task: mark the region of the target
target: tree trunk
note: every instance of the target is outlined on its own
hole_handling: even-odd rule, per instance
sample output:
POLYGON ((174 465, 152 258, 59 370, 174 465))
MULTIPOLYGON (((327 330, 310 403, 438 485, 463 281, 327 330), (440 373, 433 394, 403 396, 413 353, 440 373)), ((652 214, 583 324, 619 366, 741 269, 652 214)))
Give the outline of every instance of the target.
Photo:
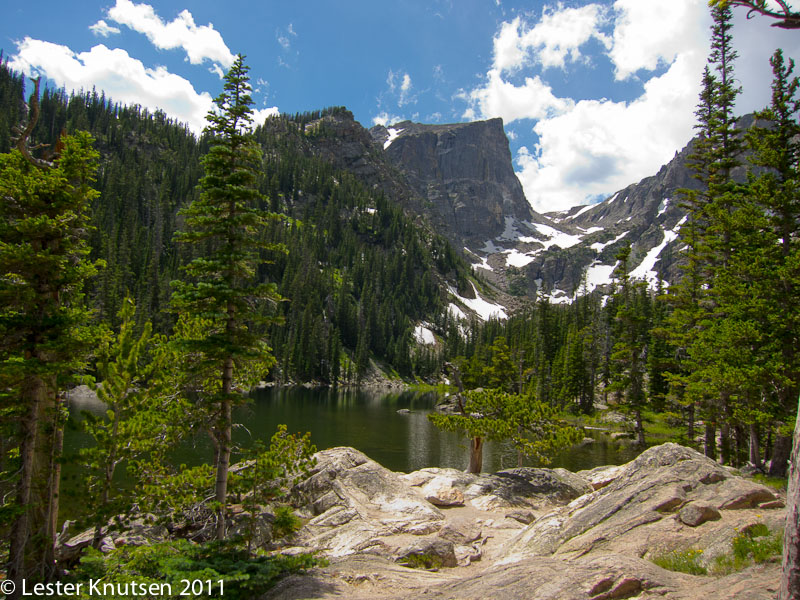
POLYGON ((733 455, 733 466, 738 467, 745 461, 745 449, 746 443, 744 431, 744 427, 738 423, 733 428, 735 444, 735 449, 733 455))
POLYGON ((482 469, 482 463, 483 437, 475 437, 471 439, 470 457, 468 473, 479 474, 482 469))
POLYGON ((725 465, 731 465, 731 460, 730 427, 728 423, 723 422, 720 427, 720 453, 721 463, 725 465))
POLYGON ((636 423, 637 444, 642 448, 646 446, 644 426, 643 425, 642 411, 637 408, 634 412, 636 423))
POLYGON ((786 477, 788 462, 792 449, 792 438, 776 434, 772 448, 770 466, 768 474, 772 477, 786 477))
POLYGON ((704 453, 706 457, 716 460, 716 428, 713 422, 706 421, 705 425, 704 446, 704 453))
POLYGON ((57 567, 55 553, 55 546, 58 530, 58 520, 60 497, 61 458, 63 450, 64 426, 62 408, 63 399, 56 393, 53 406, 54 413, 53 418, 52 445, 49 465, 50 477, 47 493, 49 500, 47 519, 47 525, 46 540, 53 540, 45 546, 44 564, 48 566, 44 579, 50 580, 57 576, 57 567))
POLYGON ((762 464, 767 462, 771 460, 772 440, 773 430, 772 432, 772 427, 767 427, 767 437, 766 441, 762 444, 764 455, 763 454, 762 464))
POLYGON ((52 471, 60 455, 60 449, 53 446, 58 442, 55 395, 52 385, 48 385, 48 381, 40 377, 33 377, 22 390, 23 401, 29 408, 21 423, 20 462, 20 476, 16 490, 16 504, 24 509, 12 526, 10 539, 7 578, 16 583, 16 592, 10 598, 20 598, 23 578, 29 582, 48 581, 54 574, 55 523, 57 518, 57 499, 52 496, 57 492, 59 471, 52 471))
POLYGON ((749 462, 752 463, 755 468, 760 469, 762 468, 760 449, 760 431, 757 423, 750 424, 749 447, 749 462))
POLYGON ((687 433, 688 443, 690 447, 695 447, 695 405, 693 401, 687 408, 687 433))
POLYGON ((232 403, 231 398, 233 370, 233 357, 228 357, 223 366, 222 389, 223 398, 221 404, 220 420, 216 435, 219 444, 218 459, 216 468, 215 498, 218 505, 217 509, 218 513, 217 518, 216 539, 223 540, 226 532, 227 488, 231 449, 232 411, 232 403))
POLYGON ((779 594, 779 600, 797 600, 800 596, 800 407, 798 407, 797 419, 795 425, 787 494, 787 511, 783 542, 783 555, 781 583, 779 594))

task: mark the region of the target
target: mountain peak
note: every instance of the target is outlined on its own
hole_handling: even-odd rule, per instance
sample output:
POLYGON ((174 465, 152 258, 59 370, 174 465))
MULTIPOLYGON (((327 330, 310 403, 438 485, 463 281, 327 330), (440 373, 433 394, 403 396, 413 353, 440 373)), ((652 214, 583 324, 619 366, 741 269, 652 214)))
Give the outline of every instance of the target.
POLYGON ((532 220, 533 213, 513 169, 511 154, 502 119, 496 118, 491 120, 449 124, 423 124, 405 121, 387 127, 375 126, 369 131, 376 143, 383 147, 390 162, 401 170, 413 188, 426 202, 434 222, 450 240, 462 246, 473 246, 499 236, 506 230, 508 216, 519 222, 532 220))

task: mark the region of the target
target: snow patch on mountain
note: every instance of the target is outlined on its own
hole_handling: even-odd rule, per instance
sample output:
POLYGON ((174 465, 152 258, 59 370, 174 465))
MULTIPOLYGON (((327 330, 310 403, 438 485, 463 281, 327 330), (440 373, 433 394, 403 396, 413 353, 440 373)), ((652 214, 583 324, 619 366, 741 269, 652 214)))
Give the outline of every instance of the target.
POLYGON ((532 226, 540 233, 550 239, 539 242, 544 245, 544 249, 548 249, 552 246, 558 246, 563 249, 569 248, 581 242, 582 236, 569 234, 549 226, 538 223, 533 223, 532 226))
POLYGON ((415 328, 414 333, 414 337, 416 341, 420 344, 427 345, 434 345, 436 341, 434 333, 429 329, 421 324, 418 324, 415 328))
POLYGON ((659 217, 666 212, 667 209, 670 201, 670 198, 666 198, 664 199, 663 199, 659 206, 658 212, 655 218, 659 217))
POLYGON ((597 205, 593 204, 589 204, 591 205, 587 205, 581 209, 576 213, 573 215, 566 217, 567 219, 571 220, 576 218, 595 207, 597 205))
POLYGON ((479 263, 472 265, 476 268, 480 268, 489 271, 495 271, 488 263, 488 255, 483 257, 474 252, 468 248, 464 247, 465 252, 470 254, 480 261, 479 263))
POLYGON ((607 242, 599 242, 593 243, 590 247, 594 250, 599 253, 607 247, 614 244, 620 240, 627 235, 630 231, 623 231, 620 235, 613 239, 607 242))
POLYGON ((661 243, 650 250, 640 264, 633 270, 629 274, 631 278, 642 279, 647 281, 648 285, 655 285, 658 279, 658 275, 653 268, 658 259, 660 254, 666 246, 677 238, 678 234, 676 230, 664 231, 664 237, 661 243))
POLYGON ((387 131, 389 135, 388 139, 384 143, 383 148, 384 150, 388 149, 391 144, 395 141, 404 130, 404 129, 387 128, 387 131))
POLYGON ((457 319, 463 320, 467 320, 468 318, 466 314, 459 306, 452 302, 448 304, 447 310, 448 314, 457 319))
POLYGON ((618 263, 611 265, 604 265, 596 261, 587 268, 585 275, 586 282, 589 293, 600 286, 610 284, 612 280, 612 274, 618 263))
POLYGON ((554 289, 549 296, 549 302, 553 304, 568 304, 572 302, 572 297, 562 290, 558 289, 554 289))
MULTIPOLYGON (((478 292, 474 284, 471 283, 474 293, 476 297, 471 299, 459 296, 456 289, 448 285, 449 292, 462 304, 477 314, 479 318, 486 321, 492 318, 507 319, 508 317, 504 307, 502 305, 490 302, 482 298, 478 292)), ((453 306, 452 302, 448 310, 453 306)), ((460 311, 462 315, 464 311, 460 311)))
POLYGON ((535 259, 535 252, 531 253, 522 253, 515 249, 505 250, 503 254, 507 254, 506 261, 507 266, 517 267, 520 268, 525 266, 535 259))
POLYGON ((520 239, 523 235, 516 229, 516 220, 510 216, 505 216, 504 221, 505 227, 503 232, 498 238, 498 240, 503 241, 516 241, 520 239))

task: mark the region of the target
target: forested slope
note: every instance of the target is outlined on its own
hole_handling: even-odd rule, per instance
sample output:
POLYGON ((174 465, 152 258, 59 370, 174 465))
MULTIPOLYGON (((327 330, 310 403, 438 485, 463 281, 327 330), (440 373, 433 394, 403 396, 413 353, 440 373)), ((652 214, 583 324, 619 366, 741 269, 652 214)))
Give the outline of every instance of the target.
MULTIPOLYGON (((413 341, 414 326, 423 320, 446 327, 446 282, 468 295, 469 268, 446 241, 377 190, 368 187, 353 174, 338 170, 313 147, 324 147, 331 134, 325 119, 345 113, 344 109, 331 109, 318 113, 276 117, 254 132, 265 156, 258 189, 266 196, 266 208, 289 215, 289 221, 278 222, 262 234, 288 247, 287 255, 264 256, 271 263, 261 267, 260 278, 278 283, 280 293, 286 300, 275 307, 284 322, 266 333, 279 361, 273 376, 280 381, 358 381, 367 370, 370 357, 382 360, 401 374, 427 373, 439 368, 430 352, 417 348, 413 341)), ((153 321, 157 330, 168 332, 176 317, 167 310, 171 281, 178 279, 180 266, 191 260, 190 250, 172 242, 179 223, 178 211, 194 200, 202 170, 199 159, 207 150, 207 143, 161 112, 119 105, 93 91, 70 95, 45 88, 41 98, 41 115, 33 136, 35 142, 54 145, 62 131, 89 130, 101 155, 97 183, 100 198, 93 205, 91 243, 92 258, 105 260, 106 266, 88 288, 88 296, 100 319, 116 326, 117 314, 127 291, 140 307, 136 318, 153 321)), ((21 121, 25 111, 23 78, 2 65, 0 75, 0 151, 10 149, 13 126, 21 121)))

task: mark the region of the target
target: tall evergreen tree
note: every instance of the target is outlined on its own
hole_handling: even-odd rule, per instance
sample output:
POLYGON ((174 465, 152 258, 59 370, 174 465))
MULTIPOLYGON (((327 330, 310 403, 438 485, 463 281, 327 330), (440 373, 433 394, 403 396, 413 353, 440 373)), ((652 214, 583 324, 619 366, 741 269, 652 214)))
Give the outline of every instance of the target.
MULTIPOLYGON (((800 127, 798 120, 800 101, 797 96, 800 82, 794 74, 794 62, 785 60, 779 48, 769 60, 773 70, 772 101, 766 109, 756 114, 757 122, 747 134, 747 143, 752 152, 751 162, 764 170, 750 178, 750 198, 761 215, 758 244, 748 260, 742 261, 745 272, 758 282, 754 289, 758 293, 747 298, 751 303, 756 297, 761 301, 755 308, 762 333, 769 346, 764 349, 764 357, 769 364, 768 381, 761 381, 764 390, 774 390, 762 399, 762 404, 771 405, 773 409, 762 407, 760 411, 771 413, 774 418, 788 424, 795 408, 800 380, 800 355, 797 350, 800 327, 800 244, 797 239, 800 220, 800 127)), ((769 470, 776 475, 784 475, 788 453, 788 431, 778 431, 769 470)))
POLYGON ((205 403, 211 424, 210 430, 215 449, 215 495, 217 506, 217 538, 223 539, 226 528, 227 486, 231 452, 231 407, 242 399, 241 392, 235 389, 235 370, 246 379, 238 381, 239 386, 246 389, 261 377, 274 361, 271 350, 263 340, 258 327, 274 321, 264 303, 280 300, 273 283, 257 283, 256 267, 266 261, 262 253, 280 251, 283 247, 264 239, 261 234, 270 220, 282 217, 259 208, 263 198, 255 186, 262 155, 251 134, 252 114, 249 79, 243 57, 239 54, 225 77, 223 91, 214 101, 216 108, 208 113, 206 133, 210 139, 210 150, 203 160, 205 174, 200 183, 200 198, 179 213, 185 217, 185 229, 176 235, 176 240, 194 245, 200 255, 184 268, 188 280, 176 282, 172 302, 173 309, 178 312, 188 311, 207 320, 210 326, 200 339, 184 341, 187 346, 203 355, 207 367, 214 364, 219 374, 218 386, 205 403), (247 363, 259 366, 255 371, 244 368, 247 363))
POLYGON ((734 104, 740 89, 735 84, 733 67, 737 54, 732 46, 732 13, 729 7, 713 7, 712 11, 711 48, 696 114, 699 137, 691 157, 691 165, 702 189, 685 191, 685 205, 690 212, 681 232, 688 245, 683 279, 669 290, 674 309, 666 328, 680 359, 674 366, 670 379, 677 396, 690 406, 689 417, 694 422, 694 405, 699 405, 706 425, 704 450, 708 456, 716 457, 717 422, 721 425, 724 460, 729 459, 728 444, 732 411, 730 382, 721 377, 725 370, 718 369, 718 354, 730 340, 725 340, 725 295, 723 282, 727 280, 732 268, 731 255, 739 207, 743 198, 742 189, 732 178, 732 170, 740 164, 742 141, 735 129, 734 104))
POLYGON ((616 341, 611 355, 612 369, 612 378, 609 390, 618 392, 618 400, 626 411, 633 414, 638 445, 645 446, 645 440, 643 421, 643 412, 648 402, 645 388, 646 352, 648 335, 647 292, 645 283, 631 281, 628 271, 628 262, 630 254, 630 247, 626 246, 619 251, 616 257, 619 263, 614 273, 618 287, 615 316, 617 329, 616 341))
POLYGON ((22 580, 38 581, 51 579, 55 573, 54 549, 58 511, 58 491, 63 430, 63 390, 83 367, 90 350, 92 332, 85 326, 90 316, 81 298, 84 282, 96 272, 96 265, 88 261, 89 207, 97 194, 92 188, 99 154, 92 148, 93 139, 85 132, 61 138, 53 163, 33 156, 27 143, 38 118, 38 80, 31 99, 32 116, 26 128, 20 132, 13 152, 0 155, 0 349, 0 393, 5 417, 19 424, 12 444, 18 448, 15 505, 8 508, 13 516, 7 577, 16 583, 19 595, 22 580))

